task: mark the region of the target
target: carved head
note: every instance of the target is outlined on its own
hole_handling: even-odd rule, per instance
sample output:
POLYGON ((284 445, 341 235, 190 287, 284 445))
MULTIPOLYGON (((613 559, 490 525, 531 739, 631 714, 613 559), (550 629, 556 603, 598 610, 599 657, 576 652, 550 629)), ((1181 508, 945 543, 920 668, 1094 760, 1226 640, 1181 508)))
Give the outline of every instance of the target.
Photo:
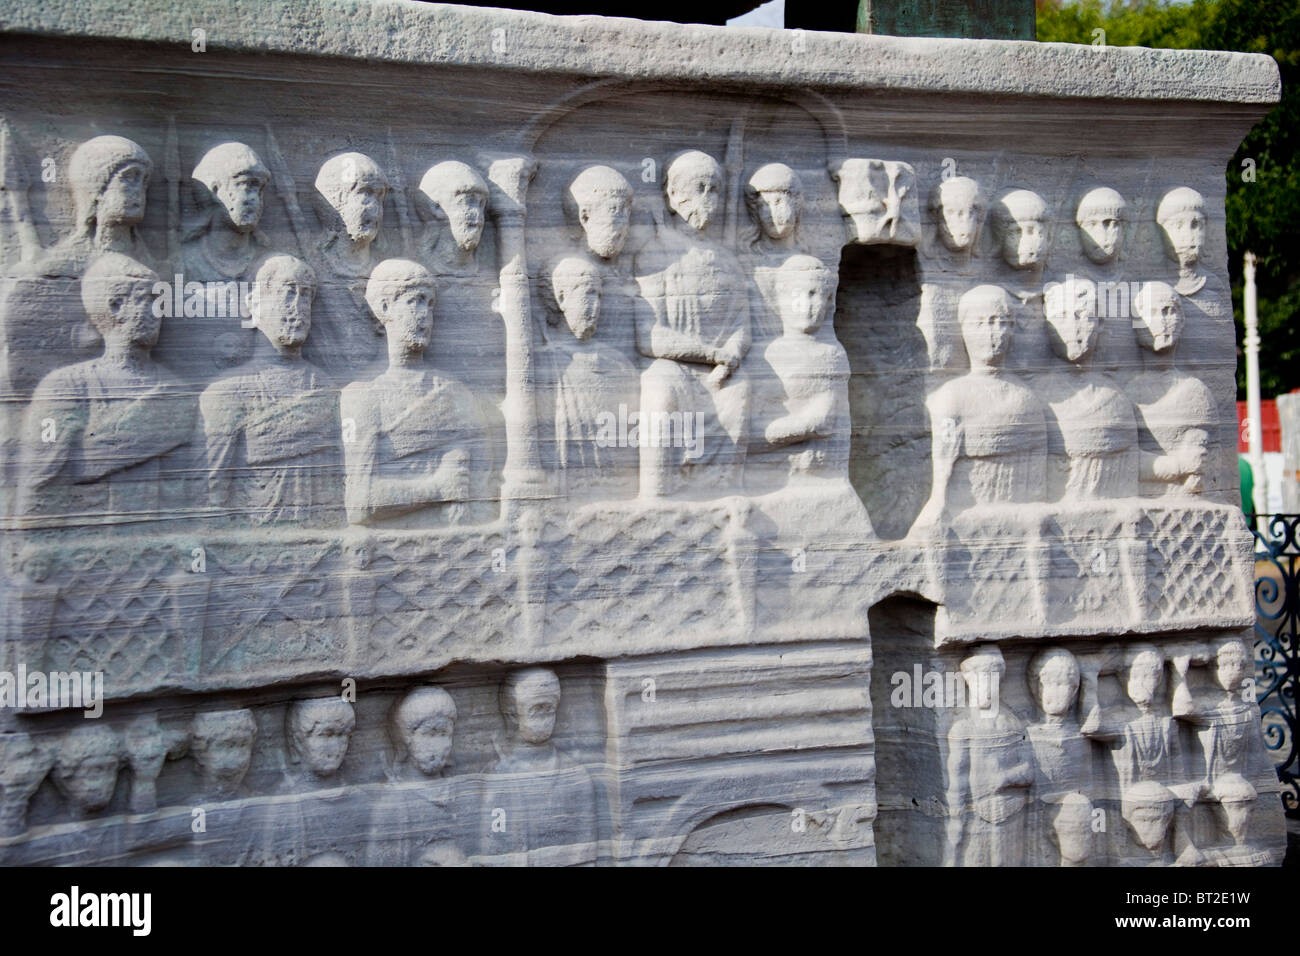
POLYGON ((250 232, 258 225, 263 209, 263 191, 270 179, 270 173, 253 150, 243 143, 225 142, 211 149, 202 157, 192 174, 201 205, 211 203, 215 210, 220 209, 227 225, 239 232, 250 232))
POLYGON ((407 755, 420 772, 431 777, 439 775, 446 767, 452 748, 457 709, 452 697, 444 689, 433 686, 421 686, 410 691, 394 706, 390 714, 390 731, 396 747, 407 755))
POLYGON ((1044 311, 1049 331, 1049 340, 1056 355, 1072 363, 1078 362, 1092 354, 1097 343, 1102 321, 1098 314, 1096 285, 1090 279, 1070 275, 1064 283, 1049 283, 1044 292, 1044 311))
POLYGON ((92 232, 98 224, 115 225, 136 225, 144 219, 147 188, 152 171, 152 161, 142 148, 131 140, 116 135, 105 135, 92 138, 78 146, 70 160, 69 175, 73 191, 76 220, 82 232, 92 232))
POLYGON ((1163 683, 1165 658, 1163 654, 1155 645, 1140 644, 1130 647, 1131 661, 1129 666, 1126 690, 1129 698, 1141 708, 1154 704, 1163 683))
POLYGON ((1216 681, 1221 688, 1231 693, 1242 691, 1244 682, 1253 675, 1254 667, 1253 655, 1247 643, 1237 638, 1228 638, 1219 643, 1216 650, 1216 681))
POLYGON ((1092 843, 1092 822, 1093 808, 1091 802, 1082 793, 1070 792, 1061 799, 1051 817, 1052 837, 1059 851, 1063 865, 1081 865, 1091 856, 1092 843))
POLYGON ((1078 663, 1071 652, 1063 648, 1052 647, 1040 651, 1030 660, 1027 670, 1028 681, 1031 693, 1043 712, 1049 716, 1060 717, 1067 715, 1073 707, 1078 693, 1080 678, 1078 663))
POLYGON ((212 789, 231 791, 238 787, 249 769, 257 726, 252 712, 246 709, 197 713, 192 718, 190 751, 198 765, 206 785, 212 789))
POLYGON ((1199 261, 1202 252, 1207 223, 1204 199, 1200 193, 1188 187, 1178 187, 1167 193, 1161 200, 1157 208, 1156 219, 1160 227, 1167 254, 1183 267, 1192 267, 1199 261))
POLYGON ((258 270, 249 299, 251 315, 261 332, 278 348, 290 348, 301 346, 307 339, 311 325, 311 308, 316 286, 314 271, 303 260, 287 255, 274 255, 265 260, 258 270))
POLYGON ((621 174, 609 166, 593 165, 582 170, 562 195, 566 214, 582 228, 587 247, 593 254, 603 259, 612 259, 621 253, 626 243, 630 230, 633 195, 632 187, 621 174))
POLYGON ((372 271, 366 287, 366 300, 375 317, 391 341, 398 342, 406 353, 424 352, 431 339, 436 288, 434 276, 423 266, 411 260, 389 259, 378 264, 372 271))
POLYGON ((353 242, 369 243, 377 237, 382 223, 385 199, 389 188, 387 177, 373 160, 361 153, 347 152, 330 158, 320 167, 314 187, 340 218, 343 230, 353 242))
POLYGON ((549 282, 543 281, 544 291, 554 311, 561 315, 577 340, 581 342, 587 342, 596 331, 600 311, 602 291, 602 277, 600 269, 596 264, 581 256, 563 256, 549 270, 549 282))
POLYGON ((780 163, 771 163, 761 167, 751 176, 744 189, 745 200, 750 213, 764 235, 773 240, 783 240, 792 236, 798 227, 803 205, 803 189, 799 177, 790 167, 780 163))
POLYGON ((1018 189, 1004 194, 993 207, 992 224, 1000 253, 1008 265, 1020 270, 1039 266, 1045 258, 1047 239, 1047 208, 1043 200, 1033 191, 1018 189))
POLYGON ((938 236, 945 247, 954 252, 965 252, 973 248, 985 210, 985 200, 975 180, 967 177, 953 177, 939 183, 932 194, 930 206, 938 227, 938 236))
POLYGON ((964 293, 958 303, 958 321, 962 336, 972 367, 996 367, 1002 364, 1010 350, 1015 324, 1010 298, 1003 288, 993 285, 980 285, 964 293))
POLYGON ((1075 219, 1079 231, 1082 250, 1088 259, 1097 264, 1105 264, 1116 260, 1122 247, 1127 216, 1127 204, 1122 195, 1115 190, 1107 187, 1099 187, 1091 190, 1082 197, 1077 208, 1075 219))
POLYGON ((1256 788, 1239 773, 1231 772, 1220 777, 1213 785, 1213 799, 1219 803, 1224 825, 1236 845, 1244 845, 1248 833, 1250 821, 1258 796, 1256 788))
POLYGON ((160 278, 153 270, 124 254, 109 252, 98 256, 87 268, 81 281, 81 299, 90 322, 106 341, 152 348, 160 334, 161 320, 154 312, 154 286, 160 278))
POLYGON ((286 727, 290 754, 305 765, 311 773, 319 777, 329 776, 338 770, 346 754, 356 721, 352 704, 340 697, 335 696, 318 699, 298 700, 291 703, 286 716, 286 727))
POLYGON ((722 207, 724 182, 722 168, 712 157, 698 150, 689 150, 677 154, 669 163, 665 177, 665 192, 669 209, 698 232, 703 232, 712 224, 722 207))
POLYGON ((92 813, 102 810, 109 804, 115 791, 119 767, 122 761, 122 743, 117 733, 104 724, 81 725, 68 732, 58 744, 52 774, 55 784, 71 805, 80 813, 92 813))
POLYGON ((975 648, 960 664, 960 671, 967 685, 969 706, 979 710, 987 710, 997 705, 1001 679, 1005 672, 1005 661, 997 645, 985 644, 975 648))
POLYGON ((777 282, 778 301, 783 327, 787 333, 811 334, 817 331, 833 310, 836 290, 836 278, 817 258, 805 255, 790 256, 782 265, 777 282))
POLYGON ((478 247, 485 225, 485 215, 489 192, 488 186, 479 174, 467 164, 456 161, 444 161, 430 168, 421 179, 419 190, 429 201, 430 210, 436 219, 446 222, 454 242, 463 252, 472 252, 478 247))
POLYGON ((1134 298, 1133 309, 1137 320, 1133 323, 1139 346, 1158 353, 1173 350, 1180 338, 1184 320, 1180 296, 1171 286, 1163 282, 1153 281, 1142 284, 1134 298))
POLYGON ((0 734, 0 788, 7 799, 15 794, 31 796, 51 767, 52 757, 36 738, 24 732, 0 734))
POLYGON ((550 669, 533 667, 512 672, 503 683, 500 694, 502 713, 511 736, 530 744, 543 744, 552 737, 561 693, 559 679, 550 669))
POLYGON ((1159 782, 1147 780, 1134 784, 1121 797, 1121 814, 1133 831, 1141 845, 1151 852, 1157 851, 1163 843, 1175 810, 1176 796, 1159 782))

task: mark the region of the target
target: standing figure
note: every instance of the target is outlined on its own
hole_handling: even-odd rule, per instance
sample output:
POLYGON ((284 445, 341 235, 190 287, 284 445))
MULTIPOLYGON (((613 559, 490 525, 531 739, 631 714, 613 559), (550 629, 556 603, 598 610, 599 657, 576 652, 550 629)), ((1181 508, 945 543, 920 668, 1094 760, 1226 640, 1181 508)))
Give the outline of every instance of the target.
MULTIPOLYGON (((944 274, 958 276, 970 274, 972 260, 978 253, 979 239, 986 212, 986 201, 977 182, 969 177, 957 176, 940 182, 932 192, 929 206, 936 233, 935 251, 941 258, 944 274)), ((962 357, 961 336, 957 320, 958 290, 951 279, 923 282, 917 325, 925 339, 930 371, 955 371, 960 367, 962 357)))
POLYGON ((305 262, 290 256, 278 255, 267 259, 258 271, 250 299, 253 318, 264 338, 252 360, 206 388, 199 399, 206 437, 209 502, 212 509, 235 523, 327 525, 342 519, 342 469, 338 399, 318 370, 303 358, 302 350, 311 328, 315 275, 305 262))
MULTIPOLYGON (((1050 647, 1037 652, 1029 661, 1026 672, 1030 693, 1042 714, 1040 721, 1028 725, 1027 732, 1035 758, 1036 770, 1031 809, 1031 862, 1048 863, 1053 845, 1060 850, 1063 864, 1074 830, 1068 825, 1064 834, 1059 827, 1073 819, 1068 809, 1078 810, 1078 799, 1089 802, 1082 794, 1090 791, 1093 785, 1092 744, 1082 735, 1076 712, 1080 683, 1080 669, 1074 655, 1064 648, 1050 647)), ((1092 823, 1084 821, 1084 831, 1092 823)))
POLYGON ((466 858, 454 841, 465 822, 457 818, 452 782, 444 778, 452 750, 457 711, 453 698, 442 688, 428 685, 415 688, 396 701, 389 715, 389 735, 394 757, 388 769, 388 781, 371 804, 365 855, 366 866, 410 866, 435 858, 439 865, 465 865, 466 858))
POLYGON ((1016 189, 1002 195, 991 209, 991 231, 1002 267, 999 281, 1015 298, 1023 311, 1015 367, 1026 374, 1032 375, 1050 366, 1052 361, 1041 311, 1042 278, 1048 250, 1048 214, 1046 204, 1038 194, 1024 189, 1016 189))
POLYGON ((106 253, 88 267, 79 287, 85 312, 104 341, 104 352, 96 358, 49 372, 35 391, 23 425, 18 512, 36 525, 67 526, 91 523, 165 522, 188 504, 190 457, 187 451, 194 429, 196 408, 183 383, 150 357, 161 327, 153 306, 153 288, 159 276, 146 266, 120 253, 106 253))
POLYGON ((549 269, 543 285, 553 314, 562 318, 572 338, 561 333, 551 347, 554 412, 555 462, 564 493, 572 497, 606 494, 620 496, 635 494, 637 475, 637 451, 618 441, 616 422, 638 407, 639 377, 636 368, 613 347, 596 339, 602 304, 603 270, 586 257, 564 256, 549 269))
POLYGON ((590 865, 598 856, 595 793, 590 775, 556 748, 552 739, 561 695, 560 681, 552 671, 537 666, 513 671, 502 684, 500 705, 506 729, 505 738, 497 744, 498 759, 489 767, 481 813, 481 862, 501 862, 517 865, 590 865))
POLYGON ((473 395, 461 382, 429 366, 424 358, 432 333, 435 296, 434 277, 422 265, 409 260, 389 259, 376 266, 367 285, 367 300, 386 332, 390 367, 371 381, 354 382, 343 389, 340 401, 342 419, 354 429, 354 436, 343 445, 347 464, 346 509, 351 524, 379 525, 399 520, 403 527, 427 527, 457 523, 481 516, 482 507, 472 504, 472 494, 483 475, 485 439, 473 395))
POLYGON ((664 183, 671 222, 661 231, 660 241, 637 256, 635 271, 641 293, 636 324, 637 347, 651 362, 641 375, 640 491, 643 497, 657 498, 691 491, 706 497, 724 494, 740 482, 749 407, 749 383, 738 370, 750 344, 748 285, 738 262, 715 237, 723 204, 723 170, 713 158, 697 150, 678 154, 668 165, 664 183), (703 415, 705 430, 693 449, 671 430, 693 415, 703 415))
POLYGON ((1157 207, 1156 218, 1166 256, 1177 265, 1177 278, 1174 288, 1184 300, 1182 304, 1197 335, 1207 333, 1205 322, 1229 322, 1232 317, 1231 301, 1226 288, 1219 278, 1204 268, 1203 259, 1207 237, 1208 221, 1203 195, 1189 187, 1178 187, 1165 194, 1157 207))
POLYGON ((1097 313, 1096 285, 1083 277, 1072 277, 1064 283, 1052 283, 1047 287, 1044 303, 1049 342, 1054 355, 1068 363, 1042 379, 1044 395, 1051 413, 1048 419, 1048 483, 1050 500, 1072 503, 1133 497, 1138 493, 1139 465, 1138 431, 1132 403, 1106 375, 1091 368, 1103 323, 1097 313))
POLYGON ((315 332, 304 353, 315 366, 325 370, 338 385, 366 375, 382 356, 381 331, 366 307, 364 292, 372 264, 372 247, 380 234, 390 182, 377 163, 362 153, 348 152, 331 157, 321 166, 315 181, 318 213, 324 226, 324 235, 310 252, 318 279, 315 332))
POLYGON ((980 866, 1019 866, 1025 864, 1025 811, 1034 776, 1032 754, 1022 722, 998 701, 998 689, 1005 671, 1005 661, 996 645, 983 645, 973 650, 959 665, 968 687, 969 710, 955 721, 948 733, 947 790, 948 823, 945 865, 980 866))
POLYGON ((1141 426, 1140 439, 1143 450, 1142 494, 1150 497, 1199 495, 1203 489, 1205 466, 1211 432, 1216 426, 1214 397, 1204 383, 1176 368, 1175 354, 1184 323, 1179 296, 1166 283, 1148 282, 1139 289, 1135 303, 1138 318, 1133 323, 1138 343, 1147 354, 1145 369, 1130 381, 1128 391, 1135 401, 1141 426))
POLYGON ((750 237, 744 245, 748 265, 752 270, 754 293, 750 300, 750 314, 755 334, 763 344, 781 334, 779 275, 781 265, 794 254, 803 251, 798 234, 804 203, 803 187, 797 173, 785 164, 771 163, 757 169, 744 186, 744 197, 752 222, 750 237))

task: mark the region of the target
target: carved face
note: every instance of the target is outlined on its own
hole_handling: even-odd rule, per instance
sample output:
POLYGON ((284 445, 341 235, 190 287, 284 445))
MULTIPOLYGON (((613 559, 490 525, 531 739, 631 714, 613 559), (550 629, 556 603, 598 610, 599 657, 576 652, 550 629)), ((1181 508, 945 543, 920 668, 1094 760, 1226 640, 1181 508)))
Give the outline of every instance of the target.
POLYGON ((44 752, 28 734, 16 734, 6 738, 0 752, 0 786, 9 797, 15 793, 28 794, 34 791, 49 767, 49 761, 44 752))
POLYGON ((96 204, 96 218, 102 224, 118 224, 135 225, 143 219, 145 212, 146 193, 149 179, 149 170, 139 163, 129 162, 117 170, 102 191, 96 204))
POLYGON ((259 223, 263 208, 263 194, 265 182, 261 177, 247 170, 217 183, 213 194, 223 210, 229 224, 238 232, 249 232, 259 223))
POLYGON ((445 715, 434 715, 421 721, 413 727, 404 729, 403 739, 413 764, 426 776, 436 776, 445 768, 452 750, 454 730, 454 721, 445 715))
POLYGON ((822 272, 814 270, 797 270, 781 272, 779 297, 782 304, 782 320, 787 331, 805 334, 810 334, 818 330, 833 307, 835 290, 822 272))
POLYGON ((1101 325, 1097 312, 1095 287, 1089 282, 1078 282, 1071 280, 1050 289, 1044 300, 1046 318, 1053 332, 1051 339, 1053 351, 1059 356, 1073 363, 1091 354, 1096 344, 1101 325))
POLYGON ((1001 364, 1010 349, 1015 323, 1010 309, 1005 302, 991 302, 982 304, 961 323, 961 332, 972 366, 994 367, 1001 364))
POLYGON ((431 338, 435 297, 431 286, 413 285, 403 289, 383 306, 383 322, 386 334, 408 352, 422 352, 429 344, 431 338))
POLYGON ((1163 675, 1163 662, 1156 654, 1142 653, 1133 661, 1129 671, 1127 686, 1128 697, 1137 705, 1150 705, 1155 701, 1163 675))
POLYGON ((579 220, 589 250, 598 257, 605 259, 615 258, 623 249, 629 234, 631 218, 631 204, 616 196, 606 196, 588 202, 579 209, 579 220))
POLYGON ((318 776, 328 776, 338 770, 346 754, 355 722, 340 713, 314 720, 308 728, 300 728, 294 735, 294 747, 311 772, 318 776))
POLYGON ((447 219, 449 230, 457 246, 467 252, 473 251, 479 244, 485 225, 486 196, 476 190, 458 190, 442 203, 442 210, 447 219))
POLYGON ((251 762, 253 738, 241 729, 217 730, 204 738, 195 740, 193 752, 203 771, 204 775, 210 782, 231 790, 242 781, 248 770, 251 762))
POLYGON ((712 223, 722 203, 722 191, 720 179, 713 165, 700 162, 689 162, 685 167, 671 169, 667 192, 669 207, 696 231, 703 231, 712 223))
POLYGON ((307 339, 311 325, 311 309, 313 290, 310 284, 296 277, 271 281, 266 288, 255 287, 252 296, 254 313, 259 328, 272 343, 282 348, 301 346, 307 339))
POLYGON ((62 776, 62 788, 72 804, 83 812, 97 812, 107 806, 113 795, 116 785, 119 760, 115 754, 92 754, 81 760, 71 771, 62 776))
POLYGON ((601 302, 601 282, 597 275, 575 275, 567 277, 555 287, 555 295, 569 328, 579 342, 588 341, 596 331, 601 302))
POLYGON ((1137 326, 1139 343, 1155 352, 1162 352, 1173 348, 1179 339, 1183 322, 1183 315, 1177 293, 1167 285, 1152 283, 1143 287, 1139 294, 1139 313, 1141 321, 1137 326))
POLYGON ((801 197, 788 190, 769 190, 758 192, 754 212, 763 233, 772 240, 784 240, 793 235, 799 221, 801 201, 801 197))
POLYGON ((978 187, 973 180, 963 177, 958 177, 940 184, 935 199, 938 223, 938 236, 945 247, 954 252, 963 252, 969 250, 974 242, 982 215, 982 210, 978 187))
POLYGON ((1069 805, 1063 807, 1055 816, 1052 821, 1053 830, 1062 860, 1067 863, 1076 864, 1084 862, 1090 856, 1092 838, 1090 813, 1086 805, 1079 806, 1069 805))
POLYGON ((519 738, 526 743, 541 744, 549 740, 553 734, 559 700, 559 694, 552 686, 523 684, 517 687, 512 704, 519 738))
POLYGON ((1163 842, 1174 810, 1172 802, 1158 805, 1133 807, 1124 814, 1140 844, 1148 850, 1153 852, 1159 849, 1163 842))
POLYGON ((1203 213, 1195 210, 1183 210, 1166 217, 1159 223, 1165 239, 1167 251, 1183 266, 1191 266, 1197 263, 1201 256, 1206 226, 1206 218, 1203 213))
POLYGON ((1235 844, 1241 845, 1245 842, 1254 808, 1254 802, 1241 800, 1225 800, 1220 805, 1224 824, 1235 844))
POLYGON ((341 205, 337 209, 349 238, 355 242, 371 242, 378 236, 383 217, 383 206, 387 190, 383 183, 364 177, 344 194, 341 205))
POLYGON ((991 661, 981 660, 973 664, 968 663, 961 671, 968 690, 968 699, 970 706, 979 710, 987 710, 993 707, 997 701, 1002 670, 991 661))
POLYGON ((1053 659, 1046 663, 1040 670, 1038 674, 1040 703, 1045 714, 1058 717, 1066 715, 1074 705, 1079 683, 1078 669, 1064 659, 1053 659))
POLYGON ((140 281, 131 284, 130 288, 116 290, 109 298, 109 311, 114 316, 113 327, 109 334, 125 338, 131 344, 151 349, 160 335, 161 318, 156 315, 153 308, 154 300, 153 283, 149 281, 140 281))
POLYGON ((1046 232, 1043 221, 1039 218, 1017 217, 1003 223, 1001 229, 1001 253, 1005 261, 1014 268, 1029 268, 1039 264, 1042 260, 1046 245, 1046 232))
POLYGON ((1097 264, 1104 264, 1114 261, 1118 255, 1123 242, 1124 222, 1117 215, 1097 212, 1087 214, 1078 221, 1082 249, 1088 259, 1097 264))
POLYGON ((1222 645, 1216 656, 1216 680, 1220 687, 1229 692, 1236 692, 1242 689, 1243 682, 1249 675, 1252 665, 1252 659, 1244 644, 1240 642, 1230 642, 1222 645))

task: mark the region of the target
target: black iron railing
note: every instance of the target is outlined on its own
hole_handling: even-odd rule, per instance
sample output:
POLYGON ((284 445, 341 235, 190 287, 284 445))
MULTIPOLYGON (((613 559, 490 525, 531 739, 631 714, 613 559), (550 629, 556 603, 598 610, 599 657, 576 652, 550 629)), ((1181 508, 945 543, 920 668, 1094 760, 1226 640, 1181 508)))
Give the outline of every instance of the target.
POLYGON ((1267 747, 1274 760, 1283 789, 1282 798, 1288 816, 1300 816, 1300 749, 1297 744, 1297 679, 1300 675, 1300 564, 1300 514, 1261 514, 1254 517, 1252 524, 1256 540, 1256 565, 1255 596, 1256 610, 1255 639, 1256 689, 1267 747))

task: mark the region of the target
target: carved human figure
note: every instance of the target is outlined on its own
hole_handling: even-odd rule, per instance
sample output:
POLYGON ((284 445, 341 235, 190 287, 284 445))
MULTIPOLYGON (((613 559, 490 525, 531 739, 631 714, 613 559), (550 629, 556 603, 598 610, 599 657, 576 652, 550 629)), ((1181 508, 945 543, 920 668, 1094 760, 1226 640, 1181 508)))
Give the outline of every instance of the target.
POLYGON ((121 136, 103 134, 80 144, 72 155, 67 171, 74 205, 73 231, 35 260, 13 283, 1 309, 10 387, 24 397, 51 370, 87 359, 96 351, 100 339, 80 309, 79 279, 92 260, 111 251, 152 266, 154 258, 137 231, 145 215, 147 189, 152 172, 152 160, 138 144, 121 136))
POLYGON ((837 277, 817 259, 803 254, 789 257, 779 269, 778 302, 784 332, 764 349, 764 358, 774 374, 781 395, 763 406, 774 410, 775 416, 765 423, 762 439, 766 450, 780 451, 789 478, 814 477, 847 478, 849 442, 848 358, 827 320, 833 315, 837 277))
POLYGON ((954 176, 940 182, 931 193, 930 210, 935 222, 937 237, 942 245, 951 253, 971 255, 975 250, 986 210, 985 200, 977 182, 969 177, 954 176))
POLYGON ((36 388, 23 427, 18 511, 35 523, 52 525, 149 521, 156 524, 187 503, 188 446, 193 432, 196 408, 183 383, 150 357, 161 325, 153 309, 153 287, 159 276, 141 263, 119 253, 106 253, 87 268, 80 289, 85 312, 105 342, 101 356, 50 372, 36 388))
POLYGON ((1050 499, 1071 503, 1133 497, 1138 493, 1140 460, 1137 424, 1131 400, 1105 375, 1092 368, 1103 323, 1098 313, 1096 285, 1089 279, 1072 275, 1065 283, 1049 283, 1043 297, 1049 345, 1057 357, 1064 360, 1050 376, 1044 376, 1041 385, 1050 413, 1048 420, 1048 486, 1050 499))
POLYGON ((717 161, 706 154, 693 150, 678 154, 666 168, 665 189, 670 218, 657 243, 638 254, 634 269, 641 292, 636 321, 637 349, 652 361, 641 376, 640 491, 644 497, 661 497, 681 493, 719 493, 737 483, 743 462, 750 389, 745 375, 737 372, 750 344, 748 285, 737 260, 714 237, 723 207, 723 172, 717 161), (687 442, 687 421, 703 421, 703 432, 687 442))
POLYGON ((258 259, 269 251, 269 244, 258 228, 264 208, 264 190, 270 180, 270 172, 256 153, 244 143, 225 142, 209 150, 199 161, 191 175, 201 212, 198 221, 192 225, 182 243, 185 278, 204 282, 240 279, 253 273, 258 259))
POLYGON ((1205 286, 1209 275, 1200 268, 1208 223, 1206 215, 1204 199, 1200 193, 1188 187, 1178 187, 1165 194, 1158 205, 1156 215, 1166 255, 1178 265, 1178 281, 1174 289, 1183 296, 1193 296, 1205 286))
POLYGON ((915 526, 930 526, 946 515, 953 515, 977 506, 1014 505, 1041 500, 1045 488, 1046 430, 1042 401, 1005 368, 1015 326, 1010 296, 999 286, 980 285, 962 295, 958 305, 958 320, 970 365, 970 372, 944 384, 927 398, 933 445, 933 480, 931 497, 915 526))
POLYGON ((327 372, 340 384, 370 371, 370 366, 381 359, 380 330, 366 306, 364 293, 373 258, 372 248, 381 233, 385 201, 390 188, 387 176, 374 160, 359 152, 347 152, 330 157, 319 169, 315 182, 317 213, 323 225, 323 234, 310 253, 319 282, 316 291, 314 333, 303 351, 310 362, 327 372))
POLYGON ((1049 647, 1038 652, 1031 658, 1026 671, 1030 692, 1042 715, 1039 721, 1029 725, 1027 731, 1037 764, 1036 794, 1040 800, 1056 799, 1065 793, 1087 789, 1091 776, 1091 751, 1089 741, 1082 735, 1076 713, 1080 681, 1080 668, 1074 655, 1062 647, 1049 647))
POLYGON ((1246 844, 1251 821, 1258 798, 1258 791, 1241 773, 1231 772, 1223 775, 1216 781, 1210 795, 1219 808, 1221 825, 1230 838, 1234 846, 1241 847, 1246 844))
POLYGON ((992 211, 992 227, 999 254, 1006 264, 1016 270, 1034 270, 1043 267, 1047 249, 1047 206, 1035 192, 1023 189, 1016 189, 1003 194, 995 204, 992 211))
POLYGON ((121 739, 113 729, 102 724, 83 724, 65 733, 57 744, 51 778, 77 817, 99 813, 108 806, 113 797, 123 756, 121 739))
POLYGON ((482 861, 530 865, 546 864, 575 865, 591 864, 597 856, 595 791, 589 774, 554 746, 553 737, 561 694, 560 682, 553 671, 536 666, 510 672, 500 690, 501 711, 507 732, 497 744, 498 759, 489 767, 482 810, 482 857, 494 858, 482 861))
POLYGON ((157 809, 157 781, 166 759, 176 759, 182 756, 189 744, 189 731, 161 725, 156 714, 147 712, 136 717, 126 726, 122 738, 124 759, 131 772, 131 784, 129 806, 132 813, 147 813, 157 809))
POLYGON ((757 169, 745 184, 744 193, 746 205, 756 227, 756 233, 751 243, 751 251, 756 254, 775 257, 781 262, 799 250, 797 233, 803 209, 803 186, 797 173, 787 165, 779 163, 769 163, 757 169))
POLYGON ((1051 840, 1058 852, 1060 866, 1065 867, 1089 866, 1093 851, 1094 808, 1090 800, 1080 792, 1070 792, 1061 797, 1050 809, 1051 840))
POLYGON ((296 768, 317 779, 329 778, 339 769, 347 752, 356 721, 355 713, 351 703, 339 696, 297 700, 289 705, 286 716, 286 734, 287 754, 292 768, 296 768))
POLYGON ((404 526, 425 527, 459 523, 478 516, 483 507, 472 502, 476 477, 482 478, 487 450, 474 396, 460 381, 430 366, 424 359, 433 329, 435 279, 425 267, 408 259, 388 259, 376 266, 367 285, 367 301, 386 332, 389 368, 371 381, 354 382, 342 390, 340 401, 342 419, 354 429, 352 440, 345 442, 347 515, 350 523, 376 525, 398 521, 404 526))
POLYGON ((29 734, 21 731, 0 735, 0 838, 21 835, 27 829, 26 816, 29 802, 48 774, 54 762, 54 753, 45 743, 29 734))
POLYGON ((257 731, 257 725, 252 712, 246 709, 231 710, 196 713, 191 721, 190 752, 198 767, 205 795, 216 800, 230 799, 240 794, 242 784, 251 764, 253 744, 257 731))
POLYGON ((1209 389, 1198 379, 1177 369, 1176 351, 1185 321, 1179 297, 1165 282, 1147 282, 1139 289, 1134 303, 1138 318, 1133 323, 1138 343, 1147 353, 1145 368, 1130 381, 1128 391, 1137 405, 1144 462, 1141 487, 1142 495, 1157 497, 1201 494, 1211 432, 1215 425, 1215 400, 1209 389))
POLYGON ((965 658, 959 667, 968 688, 968 710, 954 722, 948 733, 947 790, 948 821, 945 860, 948 865, 977 866, 1019 866, 1026 862, 1025 809, 1034 780, 1033 757, 1023 725, 1010 709, 1001 705, 999 690, 1005 671, 1004 657, 995 645, 980 645, 965 658))
POLYGON ((562 200, 567 216, 580 227, 585 249, 599 260, 612 261, 622 253, 629 237, 633 202, 633 189, 621 173, 606 165, 592 165, 584 168, 574 179, 563 193, 562 200))
POLYGON ((1127 824, 1136 844, 1137 855, 1123 861, 1130 865, 1147 865, 1151 866, 1170 865, 1175 862, 1173 829, 1180 799, 1168 788, 1155 780, 1143 780, 1124 790, 1121 799, 1121 815, 1127 824))
POLYGON ((1114 189, 1107 187, 1095 187, 1083 195, 1076 209, 1075 222, 1078 229, 1081 250, 1088 261, 1095 266, 1105 267, 1117 263, 1122 251, 1128 219, 1128 208, 1124 197, 1114 189))
POLYGON ((420 206, 429 218, 420 249, 435 275, 473 275, 479 270, 478 253, 486 222, 486 210, 489 194, 487 184, 473 168, 459 161, 444 161, 430 168, 421 179, 419 190, 428 201, 427 206, 420 206))
POLYGON ((236 523, 325 525, 342 518, 340 427, 337 398, 318 369, 303 358, 302 350, 312 326, 312 303, 317 281, 313 272, 302 260, 279 254, 266 260, 258 271, 250 298, 251 312, 262 337, 252 359, 205 389, 199 400, 206 438, 209 506, 236 523))
POLYGON ((550 350, 552 383, 554 390, 554 427, 555 457, 563 492, 571 496, 593 496, 635 494, 638 462, 636 450, 618 440, 618 418, 639 408, 639 375, 637 369, 615 348, 596 336, 602 305, 603 273, 599 266, 584 256, 563 256, 548 269, 543 283, 553 322, 562 320, 570 336, 562 331, 553 337, 550 350))

